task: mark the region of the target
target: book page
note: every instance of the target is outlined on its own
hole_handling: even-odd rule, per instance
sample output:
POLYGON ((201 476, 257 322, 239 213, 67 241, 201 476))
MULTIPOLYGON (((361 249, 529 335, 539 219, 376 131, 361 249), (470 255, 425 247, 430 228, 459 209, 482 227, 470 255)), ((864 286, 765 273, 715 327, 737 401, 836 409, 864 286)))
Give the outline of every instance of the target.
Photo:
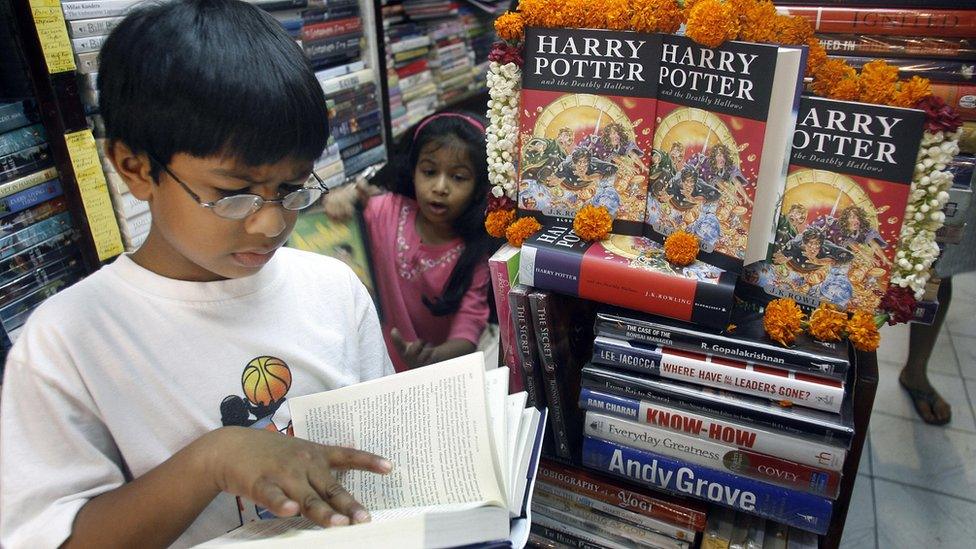
POLYGON ((508 474, 508 443, 506 413, 506 398, 508 394, 509 376, 509 367, 496 368, 485 372, 485 378, 486 386, 485 390, 489 420, 489 427, 492 445, 495 455, 496 471, 503 487, 503 493, 508 494, 511 483, 508 474))
POLYGON ((507 507, 495 469, 495 460, 490 440, 482 353, 476 353, 438 364, 328 392, 290 399, 295 435, 318 443, 357 448, 383 456, 394 464, 393 472, 387 475, 353 471, 338 473, 337 477, 352 495, 371 511, 386 509, 475 502, 485 502, 507 507))

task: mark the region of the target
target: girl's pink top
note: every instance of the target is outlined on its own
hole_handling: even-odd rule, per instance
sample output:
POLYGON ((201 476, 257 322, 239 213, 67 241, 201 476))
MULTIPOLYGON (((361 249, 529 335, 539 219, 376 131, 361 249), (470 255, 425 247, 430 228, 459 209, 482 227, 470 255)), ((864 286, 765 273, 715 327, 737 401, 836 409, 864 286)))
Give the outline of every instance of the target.
POLYGON ((373 266, 380 303, 383 332, 391 358, 397 371, 405 371, 407 367, 392 344, 389 331, 396 327, 406 342, 418 339, 437 345, 451 339, 464 339, 477 345, 489 317, 488 295, 487 290, 490 279, 487 261, 479 263, 474 272, 471 285, 463 297, 459 309, 452 315, 434 316, 421 299, 426 296, 430 300, 440 296, 464 247, 460 237, 444 244, 430 245, 422 243, 415 224, 418 208, 414 200, 392 193, 372 197, 367 203, 364 214, 369 236, 373 266))

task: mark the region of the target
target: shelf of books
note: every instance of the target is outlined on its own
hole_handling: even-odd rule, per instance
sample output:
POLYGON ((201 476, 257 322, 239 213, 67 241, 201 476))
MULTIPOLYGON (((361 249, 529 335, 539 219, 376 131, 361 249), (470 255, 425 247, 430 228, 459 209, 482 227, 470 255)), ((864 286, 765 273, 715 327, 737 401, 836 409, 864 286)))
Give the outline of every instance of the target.
POLYGON ((60 4, 48 1, 16 2, 0 2, 3 20, 0 26, 0 50, 5 52, 0 70, 3 84, 0 90, 0 364, 31 312, 50 296, 76 282, 122 251, 120 236, 98 160, 95 141, 85 122, 74 75, 75 66, 60 4))
MULTIPOLYGON (((721 4, 702 0, 669 18, 652 16, 631 4, 588 15, 586 0, 573 4, 567 17, 558 1, 532 0, 501 16, 492 53, 488 148, 492 194, 485 230, 509 241, 489 261, 502 341, 499 358, 512 370, 511 390, 526 390, 531 403, 549 410, 546 444, 533 499, 532 544, 541 547, 837 547, 840 543, 878 384, 879 323, 920 318, 931 265, 938 253, 934 234, 963 210, 971 194, 972 158, 957 153, 966 108, 943 99, 935 73, 930 87, 902 64, 831 58, 816 45, 828 11, 758 2, 742 2, 742 14, 726 3, 740 30, 723 36, 701 12, 721 4), (757 12, 781 29, 754 41, 757 12), (846 97, 834 88, 842 78, 863 78, 846 97), (837 68, 834 82, 823 66, 837 68)), ((821 32, 866 33, 834 26, 821 32)), ((956 12, 959 21, 976 12, 956 12)))
POLYGON ((392 137, 397 138, 409 127, 436 110, 447 108, 486 92, 487 59, 491 44, 496 39, 491 24, 498 7, 487 4, 447 1, 413 0, 380 0, 376 5, 381 14, 387 78, 387 99, 389 103, 392 137))

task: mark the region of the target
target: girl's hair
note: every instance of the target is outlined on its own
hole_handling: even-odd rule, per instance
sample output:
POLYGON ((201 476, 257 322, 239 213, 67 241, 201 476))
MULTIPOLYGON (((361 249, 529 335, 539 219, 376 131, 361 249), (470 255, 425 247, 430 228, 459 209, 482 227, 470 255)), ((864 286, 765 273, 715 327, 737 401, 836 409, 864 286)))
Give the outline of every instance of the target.
MULTIPOLYGON (((475 268, 500 246, 502 240, 493 238, 485 232, 484 223, 488 192, 490 187, 487 170, 485 129, 488 125, 485 117, 470 112, 454 111, 430 115, 404 135, 391 166, 395 171, 389 180, 391 192, 416 199, 413 176, 421 150, 433 142, 439 147, 459 144, 466 150, 474 171, 475 185, 469 204, 454 222, 453 229, 464 242, 464 248, 446 284, 442 295, 432 300, 424 298, 424 303, 435 316, 450 315, 457 311, 464 295, 470 288, 475 268)), ((486 296, 491 308, 494 303, 490 296, 486 296)))

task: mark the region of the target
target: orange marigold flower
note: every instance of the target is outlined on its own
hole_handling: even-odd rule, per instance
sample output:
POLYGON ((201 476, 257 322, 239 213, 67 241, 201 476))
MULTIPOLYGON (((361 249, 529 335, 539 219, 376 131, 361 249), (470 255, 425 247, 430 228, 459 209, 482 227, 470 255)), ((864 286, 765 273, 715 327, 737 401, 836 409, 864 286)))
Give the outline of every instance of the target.
POLYGON ((515 219, 516 213, 514 209, 506 209, 493 211, 488 213, 485 220, 485 226, 486 230, 492 237, 499 238, 505 236, 506 230, 512 223, 515 219))
POLYGON ((698 0, 687 12, 686 35, 693 40, 707 47, 716 47, 728 40, 733 39, 739 34, 740 24, 738 14, 734 12, 732 6, 719 0, 698 0))
POLYGON ((798 334, 802 333, 803 327, 804 315, 793 299, 781 298, 772 301, 766 306, 763 321, 764 329, 771 339, 785 346, 792 344, 798 334))
POLYGON ((891 103, 894 97, 898 80, 898 68, 889 64, 885 61, 878 59, 865 64, 861 69, 859 78, 861 91, 859 100, 863 102, 886 105, 891 103))
POLYGON ((683 13, 676 0, 630 0, 630 10, 631 14, 630 29, 641 32, 652 32, 675 33, 680 27, 684 18, 683 13))
POLYGON ((664 244, 665 257, 671 263, 678 266, 688 266, 696 260, 700 249, 700 242, 697 236, 684 231, 677 231, 667 237, 664 244))
POLYGON ((828 58, 815 69, 813 76, 814 79, 811 85, 811 90, 816 94, 823 97, 828 97, 835 86, 840 82, 845 79, 856 77, 857 73, 852 67, 842 60, 834 58, 828 58))
POLYGON ((741 29, 739 35, 739 39, 747 41, 765 43, 774 42, 777 37, 775 23, 777 15, 775 5, 767 0, 758 1, 750 0, 742 3, 741 10, 741 29))
POLYGON ((843 331, 847 322, 847 315, 843 312, 839 311, 835 305, 824 302, 810 315, 809 324, 809 332, 811 336, 820 341, 840 341, 843 331))
POLYGON ((893 105, 900 107, 912 107, 920 100, 931 95, 930 80, 918 76, 914 76, 909 80, 901 82, 899 87, 893 99, 893 105))
POLYGON ((832 99, 848 101, 858 101, 861 90, 861 86, 859 76, 855 76, 841 80, 834 87, 826 96, 832 99))
POLYGON ((856 349, 863 351, 875 351, 878 347, 880 343, 880 334, 873 315, 869 312, 865 311, 856 311, 847 322, 847 331, 848 337, 856 349))
POLYGON ((573 222, 573 228, 576 234, 585 241, 593 241, 604 240, 609 234, 612 228, 613 219, 606 207, 601 206, 585 205, 577 213, 573 222))
POLYGON ((774 22, 774 26, 778 43, 789 45, 799 45, 806 44, 810 38, 814 35, 813 27, 807 19, 799 16, 777 15, 774 22))
POLYGON ((520 41, 523 38, 525 22, 523 16, 519 13, 509 11, 503 14, 495 20, 494 27, 497 34, 501 39, 512 42, 520 41))
POLYGON ((808 40, 808 53, 806 71, 806 75, 812 77, 816 71, 828 58, 826 51, 818 39, 814 37, 808 40))
POLYGON ((522 243, 530 236, 541 229, 541 225, 535 218, 529 217, 522 217, 509 225, 505 232, 505 236, 510 244, 515 247, 521 247, 522 243))
POLYGON ((622 30, 629 29, 631 20, 631 14, 628 0, 587 0, 588 8, 585 12, 585 16, 584 20, 590 23, 582 26, 613 30, 622 30))
POLYGON ((521 13, 526 26, 547 26, 544 24, 547 14, 551 11, 548 0, 520 0, 518 7, 520 13, 521 13))

